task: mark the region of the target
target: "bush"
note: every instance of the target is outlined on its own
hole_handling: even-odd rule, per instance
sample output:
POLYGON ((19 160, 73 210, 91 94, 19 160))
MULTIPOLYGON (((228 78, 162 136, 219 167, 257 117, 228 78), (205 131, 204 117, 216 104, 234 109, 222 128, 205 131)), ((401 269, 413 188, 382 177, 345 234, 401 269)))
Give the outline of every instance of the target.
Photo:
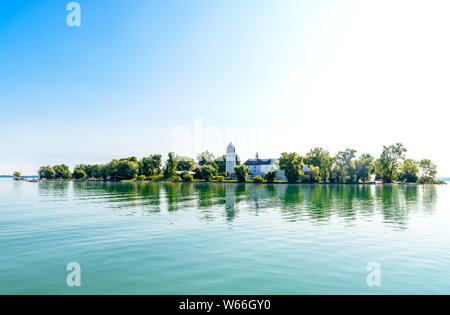
POLYGON ((225 180, 224 176, 217 176, 216 179, 218 182, 223 182, 224 178, 225 180))
POLYGON ((165 180, 164 179, 164 175, 162 174, 157 174, 159 175, 154 175, 149 177, 148 179, 151 181, 157 182, 165 180))
POLYGON ((141 176, 138 176, 136 180, 139 181, 145 181, 146 179, 147 178, 143 175, 139 175, 141 176))
POLYGON ((276 171, 273 171, 266 173, 264 177, 267 182, 269 183, 273 183, 275 180, 277 176, 277 172, 276 171))
POLYGON ((193 181, 193 177, 192 175, 187 173, 188 174, 184 174, 183 177, 183 181, 186 182, 191 182, 193 181))
POLYGON ((254 177, 253 180, 254 183, 260 183, 264 181, 264 179, 259 175, 258 175, 254 177))

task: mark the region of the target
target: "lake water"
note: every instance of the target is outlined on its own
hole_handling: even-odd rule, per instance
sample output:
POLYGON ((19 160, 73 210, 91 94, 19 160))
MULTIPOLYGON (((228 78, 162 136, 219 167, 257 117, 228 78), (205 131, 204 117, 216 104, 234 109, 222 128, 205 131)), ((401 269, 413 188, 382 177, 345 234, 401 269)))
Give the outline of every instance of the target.
POLYGON ((118 293, 159 294, 334 294, 349 293, 375 294, 398 293, 450 293, 450 186, 349 186, 206 184, 98 183, 65 183, 61 182, 37 183, 16 182, 10 179, 0 179, 0 294, 114 294, 118 293), (68 287, 66 265, 75 261, 81 265, 81 287, 68 287), (381 286, 368 286, 366 279, 370 272, 366 268, 371 263, 380 264, 381 286))

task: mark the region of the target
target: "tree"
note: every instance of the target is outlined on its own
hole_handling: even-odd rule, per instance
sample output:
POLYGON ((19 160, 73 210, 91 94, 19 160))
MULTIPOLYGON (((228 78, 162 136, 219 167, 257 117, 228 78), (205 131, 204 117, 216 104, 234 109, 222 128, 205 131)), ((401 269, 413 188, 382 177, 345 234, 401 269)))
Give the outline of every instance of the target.
POLYGON ((355 174, 355 166, 353 160, 355 156, 356 151, 352 149, 346 149, 348 150, 338 152, 338 153, 332 160, 333 165, 332 170, 333 181, 342 183, 346 182, 349 177, 351 181, 355 174))
POLYGON ((184 174, 183 174, 182 178, 184 182, 192 182, 193 180, 193 176, 191 174, 187 173, 186 173, 184 174))
POLYGON ((319 182, 321 178, 320 173, 321 175, 320 168, 318 166, 310 165, 309 170, 310 168, 310 172, 309 181, 312 182, 319 182))
POLYGON ((214 154, 209 152, 210 151, 206 151, 201 153, 197 156, 197 159, 199 163, 199 165, 203 166, 204 165, 211 165, 215 164, 215 158, 214 154))
POLYGON ((234 166, 234 170, 239 182, 246 182, 247 179, 249 174, 249 168, 245 165, 234 166))
POLYGON ((21 179, 21 177, 22 177, 20 172, 17 171, 13 173, 14 178, 17 180, 21 179))
POLYGON ((432 183, 436 181, 437 169, 436 165, 430 160, 428 159, 424 159, 420 161, 418 166, 420 175, 420 182, 423 183, 432 183))
POLYGON ((72 175, 72 174, 70 171, 68 166, 64 164, 60 165, 55 165, 53 168, 55 172, 55 178, 58 179, 70 179, 72 175))
POLYGON ((417 162, 412 159, 405 159, 400 169, 399 180, 403 182, 414 183, 416 183, 418 179, 418 174, 419 170, 418 169, 417 162))
POLYGON ((404 159, 404 155, 407 151, 401 143, 397 143, 397 144, 386 147, 386 146, 382 147, 384 148, 380 158, 376 161, 376 167, 377 177, 381 178, 386 182, 390 183, 394 181, 398 175, 399 168, 401 163, 404 159))
POLYGON ((50 166, 44 166, 40 168, 38 172, 39 176, 43 179, 54 179, 55 177, 55 170, 50 166))
POLYGON ((216 169, 211 165, 203 165, 200 170, 200 177, 204 180, 208 182, 209 181, 216 175, 216 169))
POLYGON ((279 163, 280 168, 284 173, 289 182, 297 182, 303 175, 302 171, 304 166, 303 158, 296 153, 282 153, 279 163))
POLYGON ((177 162, 175 156, 176 155, 172 152, 168 154, 168 159, 166 162, 166 166, 164 170, 164 177, 167 179, 171 179, 175 177, 176 177, 177 166, 177 162))
POLYGON ((226 155, 223 155, 215 160, 219 174, 225 174, 226 170, 226 155))
POLYGON ((84 170, 80 168, 75 168, 74 173, 73 171, 72 177, 75 179, 85 179, 87 176, 84 170))
POLYGON ((265 174, 264 179, 269 183, 273 183, 277 177, 277 171, 271 171, 266 173, 265 174))
POLYGON ((366 182, 370 180, 372 174, 374 169, 374 157, 373 157, 369 154, 364 154, 354 161, 355 171, 355 183, 357 183, 361 180, 362 182, 366 182))
POLYGON ((176 157, 177 163, 177 170, 180 171, 184 171, 188 172, 193 170, 195 165, 195 161, 191 158, 187 157, 182 157, 178 156, 176 157))
POLYGON ((332 160, 330 156, 328 151, 327 151, 322 148, 314 148, 308 153, 306 155, 304 159, 304 164, 310 166, 314 166, 319 167, 319 175, 322 181, 326 182, 330 179, 331 175, 332 160))
POLYGON ((161 155, 151 155, 148 157, 144 157, 139 163, 139 174, 142 175, 149 177, 152 176, 159 174, 161 171, 162 158, 161 155))
POLYGON ((100 165, 96 164, 97 165, 92 165, 90 169, 91 171, 91 173, 89 177, 87 173, 87 177, 89 178, 102 179, 102 168, 104 168, 104 165, 100 165))
POLYGON ((119 161, 116 165, 116 174, 118 179, 121 180, 128 180, 136 178, 138 174, 138 163, 131 159, 124 159, 119 161))

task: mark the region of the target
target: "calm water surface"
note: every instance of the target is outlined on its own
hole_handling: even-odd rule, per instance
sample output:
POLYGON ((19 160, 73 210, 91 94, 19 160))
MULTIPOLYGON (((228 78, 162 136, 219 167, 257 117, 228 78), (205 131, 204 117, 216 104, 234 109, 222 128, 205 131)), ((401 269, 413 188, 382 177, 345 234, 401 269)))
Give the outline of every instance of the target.
POLYGON ((247 294, 434 293, 450 293, 450 186, 346 186, 199 184, 95 183, 25 183, 1 178, 0 183, 0 294, 47 294, 109 294, 120 293, 157 294, 247 294), (68 262, 77 262, 81 265, 82 283, 81 288, 69 288, 66 284, 68 262), (369 287, 366 282, 367 264, 377 262, 381 267, 381 287, 369 287))

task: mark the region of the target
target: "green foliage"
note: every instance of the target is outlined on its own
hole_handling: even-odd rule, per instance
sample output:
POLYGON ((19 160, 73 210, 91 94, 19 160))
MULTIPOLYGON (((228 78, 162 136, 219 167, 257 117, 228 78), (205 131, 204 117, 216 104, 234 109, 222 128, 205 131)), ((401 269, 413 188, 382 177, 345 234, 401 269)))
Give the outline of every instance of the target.
POLYGON ((284 173, 289 182, 297 182, 303 175, 302 171, 304 166, 303 158, 296 153, 282 153, 279 163, 280 168, 284 173))
POLYGON ((239 182, 246 182, 247 179, 249 174, 249 168, 245 165, 234 166, 234 170, 239 182))
POLYGON ((419 182, 422 183, 435 183, 436 181, 437 169, 436 165, 430 160, 428 159, 424 159, 420 161, 419 160, 418 166, 420 175, 419 182))
POLYGON ((13 173, 14 178, 17 180, 21 179, 21 177, 22 177, 20 172, 17 171, 13 173))
POLYGON ((273 183, 277 177, 277 171, 271 171, 266 173, 265 174, 264 179, 269 183, 273 183))
POLYGON ((219 182, 223 182, 225 178, 224 176, 217 176, 215 179, 219 182))
POLYGON ((319 182, 321 179, 321 175, 320 168, 317 166, 310 165, 310 172, 309 181, 312 182, 319 182))
POLYGON ((390 183, 397 179, 398 175, 399 168, 401 165, 401 163, 404 159, 404 155, 407 151, 401 143, 397 143, 397 144, 389 146, 384 146, 384 148, 380 158, 376 161, 375 166, 377 177, 383 179, 383 181, 390 183))
POLYGON ((168 159, 166 163, 166 166, 164 170, 164 176, 166 179, 170 179, 176 177, 177 166, 177 162, 175 156, 176 155, 172 152, 168 154, 168 159))
POLYGON ((39 176, 43 179, 54 179, 55 177, 55 173, 54 169, 50 166, 44 166, 40 168, 38 172, 39 176))
POLYGON ((158 174, 161 172, 161 168, 162 160, 161 155, 150 155, 149 157, 145 157, 140 161, 139 162, 139 175, 143 175, 147 177, 150 177, 158 174))
MULTIPOLYGON (((319 167, 319 174, 320 178, 323 182, 327 182, 330 180, 332 167, 332 160, 329 154, 329 152, 322 148, 316 148, 307 153, 304 159, 304 164, 306 165, 319 167)), ((316 176, 315 181, 319 181, 316 176)))
POLYGON ((215 158, 214 154, 209 152, 210 151, 206 151, 204 152, 203 152, 197 156, 197 159, 199 163, 199 165, 203 166, 204 165, 213 165, 216 169, 217 167, 215 163, 215 158))
POLYGON ((84 170, 80 168, 75 168, 75 169, 72 175, 73 178, 78 180, 82 179, 86 179, 87 176, 84 170))
POLYGON ((68 166, 63 164, 61 165, 55 165, 53 168, 55 172, 55 179, 62 179, 66 180, 71 178, 72 177, 72 173, 70 171, 68 166))
POLYGON ((131 159, 123 159, 125 160, 120 160, 115 166, 115 174, 117 179, 120 180, 128 180, 136 178, 138 174, 138 165, 137 160, 131 159))
POLYGON ((206 181, 210 181, 216 174, 216 169, 211 165, 203 165, 200 170, 200 178, 206 181))
POLYGON ((350 149, 346 149, 348 150, 338 152, 338 154, 333 158, 332 163, 332 181, 342 183, 347 182, 354 182, 356 174, 356 166, 353 159, 354 159, 357 150, 350 149))
POLYGON ((399 180, 403 182, 414 183, 416 183, 418 179, 418 174, 419 170, 418 169, 417 162, 411 159, 405 159, 400 169, 399 180))
POLYGON ((140 176, 137 176, 136 180, 139 181, 145 181, 146 180, 146 176, 142 175, 138 175, 140 176))
POLYGON ((154 175, 147 178, 149 180, 153 182, 159 182, 164 180, 164 175, 162 174, 157 174, 159 175, 154 175))
POLYGON ((264 179, 259 175, 258 175, 254 177, 252 181, 255 183, 260 183, 264 182, 264 179))
POLYGON ((184 174, 182 178, 184 182, 192 182, 193 180, 193 176, 191 174, 185 173, 187 174, 184 174))
POLYGON ((215 160, 216 166, 217 164, 217 169, 219 174, 225 174, 226 170, 226 155, 223 155, 215 160))
POLYGON ((364 154, 359 158, 354 161, 355 171, 355 180, 354 182, 358 183, 359 181, 366 182, 370 180, 374 170, 374 157, 373 157, 369 154, 364 154))
POLYGON ((101 169, 101 175, 104 179, 117 180, 129 180, 134 179, 138 174, 139 170, 138 161, 134 158, 126 158, 119 160, 113 160, 106 165, 101 169))
POLYGON ((181 157, 177 156, 176 158, 177 164, 177 170, 180 171, 185 171, 187 172, 192 171, 194 170, 195 162, 192 158, 186 157, 181 157))

